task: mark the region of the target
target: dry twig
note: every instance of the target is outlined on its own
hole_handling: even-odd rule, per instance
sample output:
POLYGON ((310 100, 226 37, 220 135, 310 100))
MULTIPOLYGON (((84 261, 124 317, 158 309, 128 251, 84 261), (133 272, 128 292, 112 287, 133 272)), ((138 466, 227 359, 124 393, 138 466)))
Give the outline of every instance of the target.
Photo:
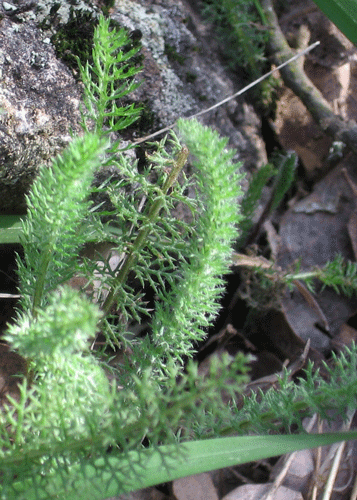
MULTIPOLYGON (((334 113, 330 105, 320 92, 304 72, 300 61, 295 61, 290 64, 283 67, 280 71, 281 76, 286 86, 290 88, 301 100, 322 130, 336 141, 341 141, 347 145, 353 152, 357 154, 357 125, 355 121, 346 121, 334 113)), ((280 64, 291 57, 295 53, 290 47, 279 25, 278 19, 274 10, 271 0, 262 0, 262 5, 270 31, 269 48, 275 64, 280 64)))

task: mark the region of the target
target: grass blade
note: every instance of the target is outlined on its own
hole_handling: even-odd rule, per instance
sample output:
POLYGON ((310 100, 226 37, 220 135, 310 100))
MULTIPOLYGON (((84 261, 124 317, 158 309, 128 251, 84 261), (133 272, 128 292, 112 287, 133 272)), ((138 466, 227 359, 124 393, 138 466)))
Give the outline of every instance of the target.
MULTIPOLYGON (((112 496, 166 482, 182 477, 285 454, 294 451, 332 444, 334 442, 357 439, 357 431, 319 434, 243 436, 196 441, 185 443, 178 446, 163 446, 154 451, 150 450, 144 450, 139 453, 134 451, 130 452, 124 457, 110 455, 99 459, 91 464, 74 466, 69 469, 69 476, 66 480, 61 474, 54 476, 46 486, 46 499, 62 497, 68 500, 79 500, 83 499, 100 500, 112 496), (66 484, 72 484, 75 488, 67 491, 66 484)), ((35 490, 29 482, 16 483, 16 500, 24 499, 29 500, 37 498, 35 490)))
POLYGON ((344 33, 351 42, 357 45, 357 0, 313 0, 318 6, 334 24, 338 27, 340 31, 344 33))
POLYGON ((21 219, 25 216, 13 215, 0 215, 0 244, 14 244, 20 242, 20 236, 22 233, 22 228, 21 219))

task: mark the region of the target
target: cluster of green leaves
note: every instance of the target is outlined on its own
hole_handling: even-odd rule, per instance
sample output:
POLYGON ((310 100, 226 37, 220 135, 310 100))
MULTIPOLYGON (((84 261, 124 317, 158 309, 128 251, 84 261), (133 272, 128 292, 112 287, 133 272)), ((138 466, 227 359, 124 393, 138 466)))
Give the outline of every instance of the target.
POLYGON ((83 122, 84 130, 92 129, 94 124, 94 132, 100 135, 124 129, 137 120, 140 114, 140 109, 133 104, 125 106, 116 104, 124 97, 135 90, 139 84, 134 78, 140 70, 132 61, 133 57, 138 53, 140 47, 130 47, 130 40, 127 32, 124 28, 118 29, 110 29, 110 20, 102 17, 94 33, 93 39, 92 64, 87 61, 84 67, 77 57, 77 61, 85 88, 84 103, 87 109, 83 122))
POLYGON ((144 173, 139 173, 135 164, 122 155, 117 158, 111 157, 112 166, 116 166, 120 172, 121 179, 111 184, 107 191, 114 208, 111 218, 115 228, 115 254, 117 258, 114 268, 110 259, 104 259, 100 270, 96 269, 96 262, 87 259, 84 264, 89 281, 96 281, 97 292, 102 309, 105 314, 101 325, 108 341, 113 345, 118 343, 118 339, 128 347, 123 328, 133 321, 139 322, 142 316, 153 316, 150 306, 145 304, 143 290, 149 285, 153 294, 160 295, 162 287, 173 286, 174 272, 177 268, 177 262, 186 260, 183 241, 192 234, 193 227, 174 217, 172 213, 177 203, 185 203, 192 211, 196 205, 193 200, 189 203, 183 193, 187 189, 188 181, 182 172, 179 183, 175 182, 187 157, 187 151, 179 143, 174 135, 172 140, 164 140, 159 144, 157 152, 148 158, 149 162, 144 173), (115 325, 111 322, 110 313, 114 304, 116 316, 122 319, 115 325), (135 267, 135 280, 141 284, 141 289, 136 288, 129 279, 135 267), (151 183, 150 176, 157 176, 156 183, 151 183), (170 154, 165 148, 170 148, 170 154))
POLYGON ((203 13, 220 29, 224 49, 235 67, 246 68, 249 76, 255 78, 262 76, 259 67, 266 61, 265 50, 266 34, 264 29, 257 29, 259 25, 263 28, 264 16, 258 0, 243 1, 241 0, 225 0, 221 1, 213 0, 205 0, 204 3, 203 13))
POLYGON ((309 362, 303 377, 297 381, 293 381, 290 376, 289 371, 285 370, 283 376, 279 379, 275 388, 271 387, 267 392, 259 391, 258 393, 252 392, 243 398, 243 405, 235 409, 236 417, 235 428, 236 432, 253 429, 259 433, 265 433, 268 429, 273 432, 280 432, 284 427, 287 433, 293 424, 302 432, 302 416, 311 416, 316 413, 328 422, 332 422, 339 416, 344 420, 349 410, 355 411, 357 403, 357 382, 356 378, 357 364, 357 349, 354 343, 351 348, 347 348, 339 356, 333 355, 330 365, 324 364, 325 377, 321 376, 320 371, 315 368, 313 363, 309 362))
POLYGON ((88 211, 89 204, 86 198, 89 192, 95 171, 100 165, 107 146, 102 138, 93 134, 89 134, 73 141, 61 157, 57 157, 53 164, 51 169, 42 168, 27 199, 28 213, 23 223, 23 234, 22 243, 24 248, 25 260, 18 259, 20 286, 22 295, 21 308, 35 315, 38 308, 46 305, 48 294, 73 276, 76 258, 79 248, 85 241, 85 235, 78 233, 78 227, 88 211))
MULTIPOLYGON (((144 437, 154 450, 161 444, 192 438, 199 427, 201 436, 216 436, 219 420, 230 415, 220 393, 228 379, 236 378, 237 389, 246 379, 245 358, 225 359, 204 378, 198 374, 196 364, 190 363, 183 372, 183 360, 193 355, 195 343, 203 338, 218 310, 220 297, 224 290, 223 275, 228 271, 232 245, 237 235, 240 168, 232 162, 233 152, 226 149, 227 141, 197 122, 180 121, 178 129, 197 160, 193 178, 196 194, 193 200, 184 195, 189 183, 181 171, 189 153, 173 133, 171 141, 163 140, 148 160, 148 167, 142 172, 109 138, 109 134, 128 126, 139 114, 133 106, 120 107, 118 100, 134 88, 133 78, 138 70, 130 68, 130 59, 136 52, 121 50, 129 41, 123 30, 111 30, 108 21, 101 17, 94 38, 93 65, 80 66, 85 88, 83 117, 84 137, 74 139, 66 151, 55 159, 51 168, 42 167, 27 198, 28 212, 24 221, 21 240, 25 259, 18 258, 21 300, 18 316, 4 338, 27 360, 28 372, 17 394, 9 395, 1 414, 0 441, 0 468, 3 472, 2 495, 8 498, 49 498, 60 493, 65 497, 72 491, 80 498, 77 483, 89 466, 101 457, 108 466, 107 450, 122 463, 121 469, 134 468, 136 482, 140 472, 126 458, 130 450, 140 450, 144 437), (94 175, 100 166, 108 165, 120 172, 120 180, 110 184, 106 191, 114 207, 109 232, 88 200, 94 175), (120 261, 113 269, 109 262, 81 261, 78 256, 83 245, 96 235, 105 240, 109 235, 120 261), (90 340, 94 339, 99 331, 104 332, 108 345, 130 347, 131 357, 124 359, 124 367, 112 369, 90 350, 90 340), (98 305, 64 284, 77 273, 87 274, 88 280, 102 281, 97 289, 98 305), (135 339, 127 330, 131 322, 141 320, 142 313, 148 317, 149 328, 146 337, 135 339), (175 218, 173 212, 179 202, 193 212, 190 226, 175 218), (142 291, 147 285, 156 296, 155 310, 149 310, 142 301, 142 291), (117 322, 110 321, 113 308, 117 322)), ((133 475, 118 473, 120 491, 133 475)))
POLYGON ((88 337, 95 335, 99 312, 96 307, 72 289, 65 288, 50 297, 50 302, 31 323, 23 320, 11 328, 8 335, 17 351, 31 357, 36 374, 31 388, 24 381, 18 400, 12 399, 1 415, 1 444, 0 469, 8 474, 2 483, 2 494, 8 498, 53 498, 59 495, 65 498, 86 498, 76 483, 93 479, 89 473, 95 463, 95 476, 106 484, 102 474, 111 474, 118 493, 138 484, 147 455, 140 456, 143 438, 149 441, 151 450, 158 448, 159 444, 175 443, 197 436, 196 428, 201 429, 200 436, 211 437, 216 435, 221 419, 229 419, 229 408, 221 402, 220 391, 227 385, 227 378, 235 378, 238 386, 246 380, 246 376, 236 376, 237 370, 244 371, 244 356, 238 357, 232 365, 230 358, 212 366, 210 376, 206 378, 197 374, 197 367, 192 361, 184 374, 173 361, 167 364, 165 383, 155 375, 155 371, 148 366, 140 373, 127 365, 128 372, 111 385, 100 361, 89 352, 88 337), (130 450, 137 450, 139 456, 136 464, 128 460, 130 450), (117 390, 116 383, 125 381, 126 385, 117 390), (110 466, 113 459, 117 467, 110 466), (96 467, 103 460, 102 467, 96 467))
POLYGON ((224 282, 222 276, 228 272, 227 264, 232 253, 232 247, 237 235, 237 224, 240 219, 237 209, 237 200, 240 193, 239 182, 242 177, 238 174, 237 165, 232 162, 234 151, 226 150, 228 140, 220 138, 217 133, 208 128, 204 128, 196 121, 179 120, 178 127, 183 139, 196 159, 196 175, 197 197, 201 203, 195 231, 195 238, 191 238, 186 250, 191 257, 181 266, 180 279, 172 287, 169 293, 163 295, 158 317, 154 322, 154 331, 161 345, 162 352, 175 346, 175 356, 181 356, 190 351, 191 339, 201 340, 205 334, 205 328, 211 324, 219 309, 219 299, 224 291, 224 282), (182 315, 183 311, 190 320, 186 325, 182 315))

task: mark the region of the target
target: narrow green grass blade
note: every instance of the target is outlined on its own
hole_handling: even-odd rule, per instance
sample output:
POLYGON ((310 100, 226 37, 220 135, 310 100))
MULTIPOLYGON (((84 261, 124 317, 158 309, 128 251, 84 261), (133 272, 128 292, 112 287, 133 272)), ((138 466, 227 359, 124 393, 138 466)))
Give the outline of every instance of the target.
POLYGON ((313 0, 318 6, 340 30, 342 32, 348 37, 351 42, 357 45, 357 0, 313 0))
POLYGON ((313 448, 330 444, 340 441, 357 439, 357 430, 347 433, 338 433, 291 435, 248 436, 232 437, 190 442, 182 446, 186 449, 186 454, 183 454, 181 460, 176 457, 165 457, 166 469, 163 464, 161 452, 152 456, 145 465, 143 481, 144 487, 199 473, 263 459, 288 453, 298 450, 313 448))
POLYGON ((21 219, 25 216, 13 215, 0 215, 0 244, 10 244, 19 243, 20 239, 20 236, 22 232, 21 219))
MULTIPOLYGON (((0 215, 0 244, 14 244, 20 242, 20 238, 22 234, 22 220, 27 216, 23 215, 0 215)), ((108 239, 115 237, 121 236, 121 233, 116 227, 108 225, 103 227, 103 232, 106 232, 108 235, 108 239)), ((87 240, 95 242, 98 241, 101 235, 95 228, 86 227, 84 228, 87 232, 91 229, 91 233, 87 240)))
MULTIPOLYGON (((57 498, 66 498, 66 500, 100 500, 123 493, 173 480, 182 477, 216 469, 227 467, 289 453, 294 451, 327 445, 340 441, 357 439, 357 431, 335 433, 288 435, 231 437, 189 442, 178 446, 162 446, 157 451, 145 450, 140 453, 130 451, 125 458, 109 455, 90 465, 83 464, 70 468, 68 477, 61 472, 46 485, 46 500, 57 498), (67 484, 72 484, 72 488, 65 488, 67 484)), ((8 500, 13 498, 30 500, 40 498, 36 496, 41 490, 35 491, 32 485, 28 482, 16 484, 16 496, 7 496, 8 500)))

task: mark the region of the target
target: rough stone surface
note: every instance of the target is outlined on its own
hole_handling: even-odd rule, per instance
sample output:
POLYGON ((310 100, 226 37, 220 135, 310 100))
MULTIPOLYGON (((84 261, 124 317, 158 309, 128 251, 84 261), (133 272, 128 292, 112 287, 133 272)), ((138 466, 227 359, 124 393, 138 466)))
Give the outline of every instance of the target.
MULTIPOLYGON (((14 21, 13 17, 5 16, 0 22, 0 193, 1 198, 0 213, 21 213, 25 211, 24 195, 28 190, 40 164, 49 164, 52 157, 63 150, 71 139, 70 132, 79 133, 81 86, 75 80, 70 70, 57 58, 49 39, 60 24, 67 21, 70 2, 62 1, 51 30, 44 32, 38 28, 38 24, 50 11, 55 2, 39 0, 34 10, 23 14, 20 22, 14 21)), ((172 124, 179 117, 191 115, 214 104, 237 91, 243 84, 227 73, 217 54, 217 48, 210 36, 209 25, 202 23, 196 10, 197 2, 182 0, 118 0, 109 13, 115 20, 130 30, 140 30, 142 37, 143 71, 140 76, 143 83, 133 96, 133 100, 145 104, 147 118, 142 120, 139 132, 132 126, 129 139, 149 134, 164 126, 172 124)), ((234 100, 202 117, 202 122, 216 128, 220 134, 229 137, 230 145, 237 149, 237 160, 242 160, 247 170, 254 169, 266 161, 265 149, 260 134, 260 121, 252 107, 241 98, 238 102, 234 100)), ((93 14, 97 14, 99 1, 93 0, 93 14)))
MULTIPOLYGON (((222 500, 260 500, 266 497, 270 491, 272 487, 272 483, 265 484, 247 484, 239 487, 235 489, 228 494, 223 497, 222 500)), ((273 500, 303 500, 301 493, 295 491, 285 487, 286 486, 280 486, 274 491, 273 500)))
MULTIPOLYGON (((301 493, 305 497, 307 497, 309 487, 314 469, 314 462, 312 450, 301 450, 296 452, 295 452, 281 484, 290 489, 301 493)), ((286 462, 286 456, 282 456, 274 466, 269 479, 273 482, 281 472, 286 462)))
MULTIPOLYGON (((232 76, 225 69, 217 54, 218 48, 210 33, 210 25, 202 23, 198 13, 198 0, 188 2, 179 0, 143 0, 139 2, 132 0, 117 0, 113 9, 112 17, 130 30, 140 30, 142 34, 143 53, 145 57, 142 77, 143 83, 136 92, 135 99, 141 102, 147 102, 155 117, 153 130, 146 130, 148 132, 173 124, 179 117, 187 117, 213 105, 236 92, 244 85, 237 77, 232 81, 232 76)), ((229 137, 231 146, 237 149, 238 153, 237 159, 244 161, 245 168, 249 170, 260 166, 267 161, 264 145, 260 133, 261 123, 252 106, 247 104, 242 97, 239 101, 233 100, 199 118, 202 122, 215 128, 221 135, 229 137)))
POLYGON ((218 500, 218 496, 210 474, 208 472, 194 475, 177 479, 173 481, 172 487, 173 495, 176 500, 218 500))
POLYGON ((44 36, 33 21, 19 24, 6 17, 0 21, 0 194, 0 212, 21 213, 25 211, 24 193, 28 191, 29 187, 40 164, 47 164, 53 156, 61 151, 71 141, 70 130, 79 132, 79 104, 81 95, 78 86, 70 72, 56 57, 52 46, 44 42, 44 36))

